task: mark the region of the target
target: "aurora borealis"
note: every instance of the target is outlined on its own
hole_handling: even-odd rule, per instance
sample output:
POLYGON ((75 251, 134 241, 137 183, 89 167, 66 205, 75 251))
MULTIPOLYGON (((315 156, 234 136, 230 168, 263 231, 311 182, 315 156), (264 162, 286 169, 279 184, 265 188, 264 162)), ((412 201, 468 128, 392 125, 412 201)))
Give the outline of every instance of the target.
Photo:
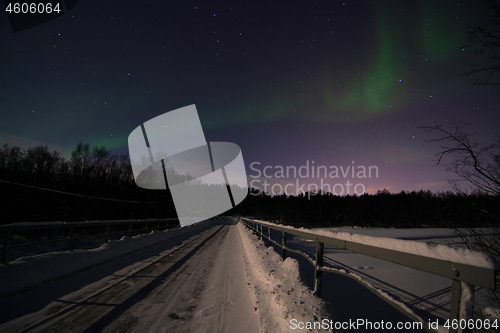
POLYGON ((12 34, 6 15, 0 22, 0 78, 0 144, 31 146, 42 144, 68 155, 79 141, 105 146, 117 153, 126 153, 128 134, 141 123, 162 113, 195 103, 208 141, 234 142, 241 147, 248 174, 250 162, 259 162, 261 166, 300 165, 313 160, 318 165, 377 165, 379 172, 378 178, 364 180, 370 194, 385 188, 393 192, 419 190, 443 191, 451 188, 447 181, 452 175, 430 161, 440 146, 425 141, 431 138, 416 127, 434 122, 443 124, 472 122, 469 132, 477 132, 475 139, 483 143, 492 142, 500 125, 498 87, 472 86, 474 78, 460 76, 471 63, 485 60, 474 55, 473 48, 462 48, 467 43, 466 22, 476 23, 483 13, 478 1, 312 1, 276 2, 119 1, 104 0, 96 2, 82 1, 66 15, 32 29, 12 34))

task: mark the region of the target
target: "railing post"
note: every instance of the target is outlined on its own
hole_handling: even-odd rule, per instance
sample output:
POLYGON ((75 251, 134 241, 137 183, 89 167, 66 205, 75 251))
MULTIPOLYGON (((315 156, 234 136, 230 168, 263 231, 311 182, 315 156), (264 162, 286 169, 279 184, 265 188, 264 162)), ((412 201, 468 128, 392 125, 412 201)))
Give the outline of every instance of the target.
POLYGON ((314 285, 314 293, 316 296, 321 297, 322 274, 322 272, 319 268, 323 266, 324 243, 320 242, 317 239, 316 254, 315 268, 314 285))
MULTIPOLYGON (((461 281, 452 279, 452 284, 451 305, 450 312, 450 326, 449 333, 466 332, 472 332, 472 329, 459 329, 460 325, 460 322, 462 319, 466 321, 472 318, 473 311, 474 295, 475 286, 467 283, 462 283, 461 281), (458 328, 453 328, 453 324, 454 322, 458 324, 458 328)), ((457 270, 457 274, 459 274, 457 270)))
POLYGON ((73 248, 74 229, 74 226, 69 226, 68 229, 67 246, 67 251, 71 251, 73 248))
POLYGON ((286 258, 286 248, 285 250, 287 243, 287 235, 283 230, 282 233, 282 247, 281 254, 282 260, 285 260, 286 258))
POLYGON ((271 242, 269 241, 270 235, 270 228, 268 227, 267 226, 266 230, 263 235, 264 241, 264 245, 267 247, 269 247, 271 242), (267 233, 267 237, 266 239, 266 235, 267 233))
MULTIPOLYGON (((468 320, 473 318, 473 309, 475 297, 475 286, 468 283, 462 282, 461 285, 462 288, 460 306, 460 312, 463 317, 462 319, 468 320)), ((472 332, 472 330, 467 331, 462 332, 472 332)))
POLYGON ((108 243, 109 239, 110 227, 110 223, 107 223, 106 226, 105 239, 105 243, 108 243))
POLYGON ((2 242, 0 250, 0 263, 2 264, 6 264, 8 246, 11 230, 10 232, 10 228, 7 229, 4 229, 2 237, 2 242))
POLYGON ((145 232, 145 234, 149 233, 149 222, 146 222, 146 226, 144 234, 145 232))
POLYGON ((131 222, 129 226, 129 229, 128 236, 131 237, 133 236, 132 231, 133 233, 133 223, 131 222))

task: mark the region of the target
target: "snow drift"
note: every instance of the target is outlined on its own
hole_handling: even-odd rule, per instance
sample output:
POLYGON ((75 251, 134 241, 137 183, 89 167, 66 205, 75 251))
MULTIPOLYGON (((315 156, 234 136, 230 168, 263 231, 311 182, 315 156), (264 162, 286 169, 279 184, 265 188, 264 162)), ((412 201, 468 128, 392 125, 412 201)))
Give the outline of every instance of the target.
MULTIPOLYGON (((328 312, 326 308, 327 303, 313 295, 313 292, 304 285, 300 278, 298 261, 289 257, 283 262, 279 254, 275 252, 272 246, 266 248, 263 242, 258 239, 240 222, 238 226, 247 260, 245 267, 249 284, 260 320, 261 332, 282 332, 291 331, 291 320, 293 319, 299 322, 316 322, 325 319, 337 321, 328 312)), ((303 332, 331 332, 331 330, 305 330, 296 329, 292 331, 303 332)))

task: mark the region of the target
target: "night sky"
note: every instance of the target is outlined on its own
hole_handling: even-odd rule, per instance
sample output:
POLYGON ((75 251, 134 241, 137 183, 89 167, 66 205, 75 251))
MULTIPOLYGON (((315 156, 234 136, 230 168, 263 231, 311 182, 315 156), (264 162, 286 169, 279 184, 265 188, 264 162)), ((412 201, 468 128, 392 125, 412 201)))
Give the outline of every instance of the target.
MULTIPOLYGON (((269 1, 260 3, 255 1, 98 1, 82 1, 66 15, 34 28, 13 34, 5 12, 0 18, 0 143, 30 148, 43 143, 67 156, 79 141, 96 145, 104 145, 114 153, 127 153, 127 138, 131 131, 142 123, 165 112, 196 103, 207 141, 229 141, 241 146, 248 176, 256 175, 250 164, 261 170, 266 166, 303 166, 307 163, 324 166, 378 166, 378 178, 350 180, 364 185, 369 194, 385 188, 392 192, 420 190, 444 191, 452 188, 447 179, 454 176, 441 167, 434 167, 433 156, 439 149, 438 144, 425 141, 433 138, 416 127, 436 122, 442 124, 474 122, 468 128, 481 143, 492 143, 500 127, 499 86, 473 86, 474 77, 458 76, 469 68, 469 63, 485 60, 475 56, 473 48, 462 48, 467 43, 466 22, 477 23, 483 12, 479 1, 269 1)), ((327 178, 324 183, 346 183, 345 179, 327 178)), ((281 183, 295 183, 295 179, 277 179, 281 183)), ((312 177, 300 183, 320 183, 312 177)))

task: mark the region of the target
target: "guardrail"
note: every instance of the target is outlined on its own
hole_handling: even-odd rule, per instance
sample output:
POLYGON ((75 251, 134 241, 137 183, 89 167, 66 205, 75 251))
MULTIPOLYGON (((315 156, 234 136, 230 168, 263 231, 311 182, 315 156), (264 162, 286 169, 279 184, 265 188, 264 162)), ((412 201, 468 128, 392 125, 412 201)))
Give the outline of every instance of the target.
MULTIPOLYGON (((296 253, 306 258, 315 267, 314 278, 314 293, 321 298, 322 272, 328 272, 343 275, 352 278, 349 274, 340 270, 323 265, 324 244, 329 245, 357 253, 420 270, 452 279, 451 294, 450 323, 455 322, 459 323, 457 328, 450 328, 449 332, 458 332, 461 322, 471 318, 475 286, 480 286, 494 290, 496 286, 496 274, 499 272, 492 269, 427 257, 419 255, 338 239, 333 237, 316 234, 312 231, 294 229, 262 221, 240 218, 245 225, 256 232, 261 237, 281 248, 282 259, 286 260, 287 250, 296 253), (287 247, 287 233, 316 242, 316 256, 315 261, 304 252, 287 247), (281 244, 271 238, 271 230, 281 231, 281 244), (469 301, 461 298, 463 294, 470 295, 469 301)), ((424 321, 398 304, 382 296, 378 290, 368 285, 362 284, 367 288, 413 321, 422 322, 425 329, 430 332, 436 332, 424 321)))
POLYGON ((86 237, 103 237, 101 244, 109 242, 109 236, 113 234, 125 234, 130 237, 137 234, 146 233, 152 230, 162 230, 171 229, 177 225, 178 218, 170 218, 167 219, 129 220, 105 221, 69 222, 47 222, 17 223, 5 225, 0 225, 0 230, 2 237, 0 247, 0 263, 5 264, 7 260, 7 253, 12 233, 22 231, 49 230, 55 231, 46 240, 28 243, 28 242, 10 246, 10 248, 58 242, 66 242, 66 250, 73 250, 73 241, 76 239, 82 239, 86 237), (84 230, 88 234, 89 228, 94 228, 99 229, 103 229, 105 232, 86 235, 84 232, 77 233, 84 230), (59 233, 63 237, 55 238, 51 237, 59 233))

